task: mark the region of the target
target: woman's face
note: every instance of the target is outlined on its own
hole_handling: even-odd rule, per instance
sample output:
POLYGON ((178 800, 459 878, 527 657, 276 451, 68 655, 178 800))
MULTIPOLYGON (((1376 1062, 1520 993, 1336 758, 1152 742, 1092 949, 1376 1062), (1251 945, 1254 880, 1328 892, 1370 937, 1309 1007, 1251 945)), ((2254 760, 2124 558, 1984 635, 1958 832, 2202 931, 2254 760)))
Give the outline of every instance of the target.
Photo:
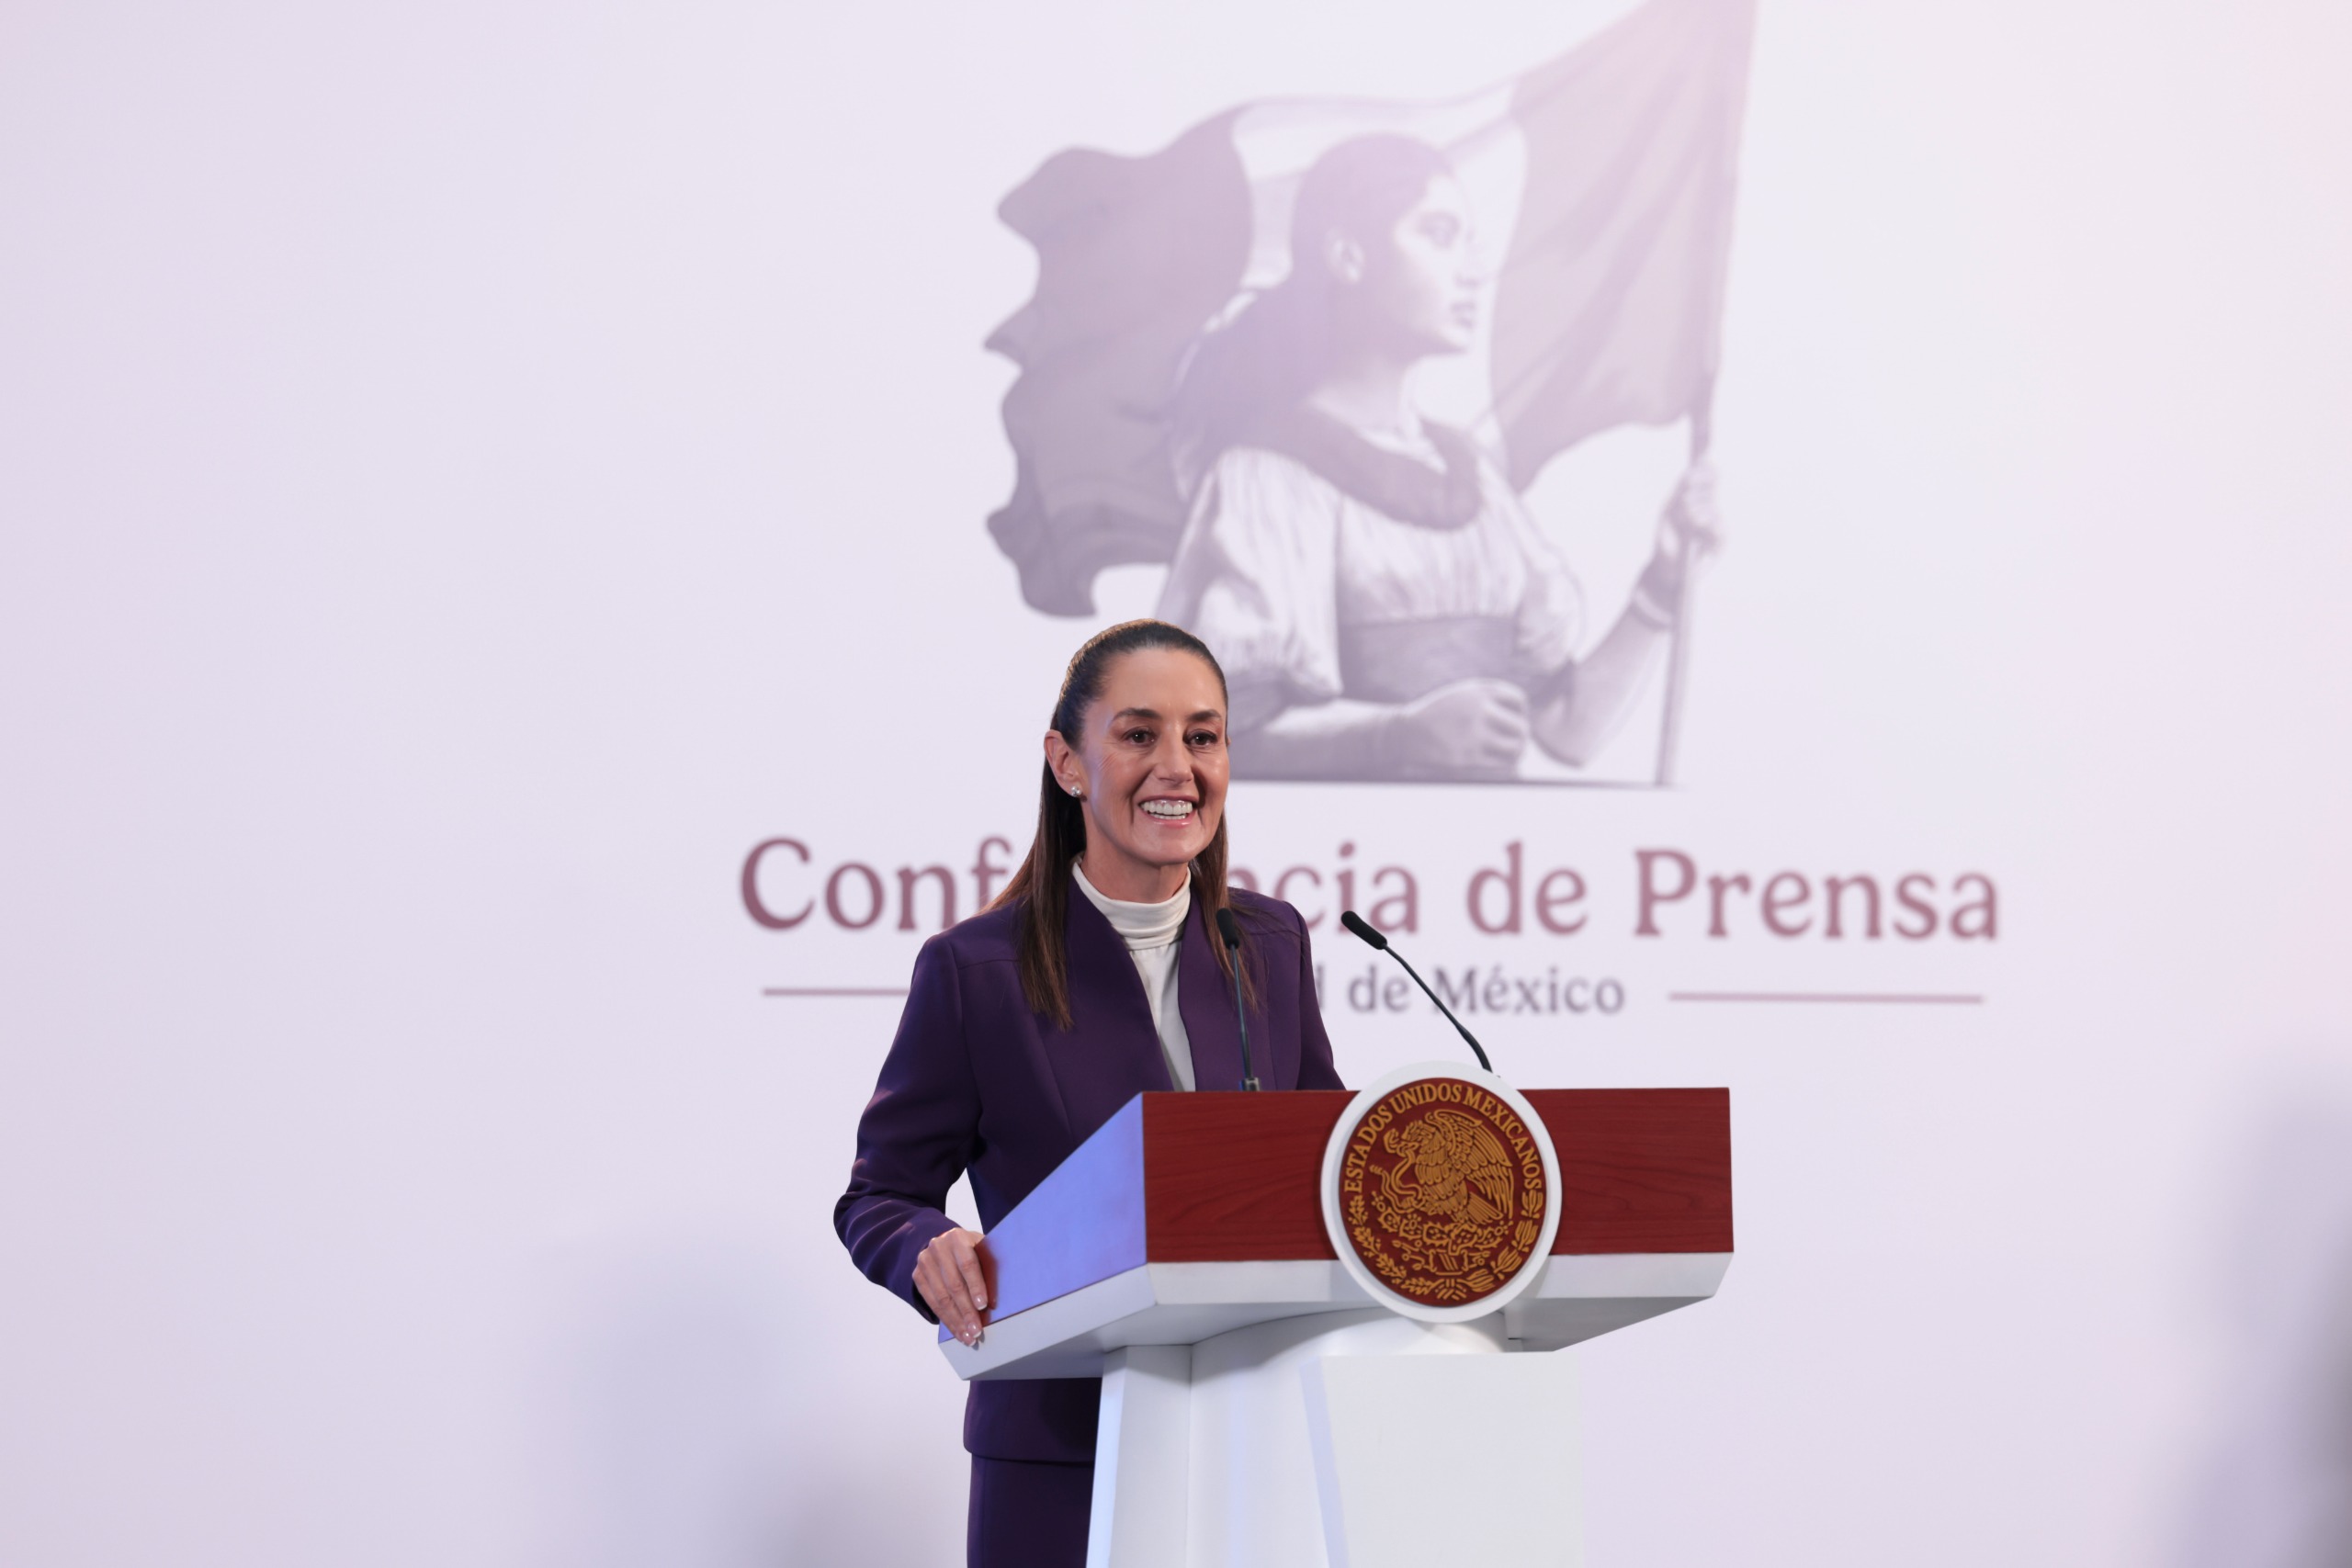
POLYGON ((1466 199, 1457 180, 1442 175, 1432 179, 1420 197, 1381 237, 1334 258, 1365 329, 1394 352, 1411 357, 1464 351, 1474 342, 1484 280, 1476 265, 1466 199))
POLYGON ((1083 795, 1086 839, 1083 863, 1088 878, 1105 897, 1152 903, 1172 897, 1182 885, 1188 864, 1211 842, 1221 820, 1228 777, 1223 691, 1214 670, 1197 655, 1176 649, 1143 649, 1120 656, 1108 669, 1101 695, 1085 715, 1076 750, 1056 732, 1046 736, 1046 759, 1062 788, 1077 787, 1083 795))

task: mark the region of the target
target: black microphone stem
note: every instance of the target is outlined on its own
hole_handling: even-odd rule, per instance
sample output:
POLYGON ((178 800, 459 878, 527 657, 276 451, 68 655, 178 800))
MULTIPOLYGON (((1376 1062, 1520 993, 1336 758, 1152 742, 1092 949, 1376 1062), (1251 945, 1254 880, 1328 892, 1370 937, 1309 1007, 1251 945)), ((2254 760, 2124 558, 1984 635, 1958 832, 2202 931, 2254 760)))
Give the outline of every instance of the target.
POLYGON ((1251 1065, 1245 1009, 1241 987, 1240 931, 1238 922, 1228 907, 1216 912, 1216 924, 1224 941, 1231 965, 1237 1012, 1237 1021, 1244 1077, 1241 1087, 1244 1091, 1261 1092, 1261 1087, 1251 1065))
POLYGON ((1236 990, 1237 1020, 1244 1075, 1242 1089, 1247 1091, 1260 1091, 1261 1087, 1251 1065, 1245 1010, 1238 983, 1239 956, 1237 950, 1233 954, 1236 966, 1236 990))
POLYGON ((1470 1047, 1483 1069, 1492 1074, 1491 1064, 1480 1044, 1462 1022, 1439 999, 1428 985, 1392 945, 1385 950, 1405 970, 1454 1027, 1470 1047))
POLYGON ((1468 1044, 1484 1070, 1493 1073, 1490 1061, 1476 1038, 1380 931, 1351 909, 1341 914, 1341 924, 1351 933, 1369 945, 1385 953, 1396 961, 1468 1044))

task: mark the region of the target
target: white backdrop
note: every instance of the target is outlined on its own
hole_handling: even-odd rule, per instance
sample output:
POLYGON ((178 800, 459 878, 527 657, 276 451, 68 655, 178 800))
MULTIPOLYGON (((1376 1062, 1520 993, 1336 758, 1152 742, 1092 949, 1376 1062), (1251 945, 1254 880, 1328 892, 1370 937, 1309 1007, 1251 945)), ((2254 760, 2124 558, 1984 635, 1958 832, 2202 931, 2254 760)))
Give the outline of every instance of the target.
MULTIPOLYGON (((817 863, 967 867, 989 833, 1026 843, 1038 729, 1081 624, 1029 612, 981 523, 1012 482, 986 333, 1029 293, 1034 259, 992 208, 1049 153, 1077 144, 1142 153, 1220 108, 1277 94, 1444 98, 1522 73, 1589 32, 1594 9, 1485 3, 968 6, 40 5, 0 17, 0 1559, 47 1565, 935 1563, 961 1551, 960 1394, 919 1322, 850 1269, 829 1222, 895 1004, 766 996, 770 987, 901 985, 922 931, 757 927, 737 890, 752 846, 792 835, 817 863)), ((1681 787, 1671 792, 1239 784, 1231 809, 1242 864, 1409 864, 1422 889, 1417 961, 1617 979, 1618 1014, 1481 1020, 1498 1067, 1520 1085, 1728 1084, 1734 1092, 1739 1258, 1719 1300, 1582 1348, 1594 1564, 2333 1564, 2352 1538, 2325 1485, 2352 1464, 2352 1009, 2341 984, 2352 851, 2345 451, 2352 400, 2352 20, 2323 5, 1834 6, 1767 0, 1754 58, 1715 441, 1730 543, 1702 591, 1681 787), (1634 851, 1677 848, 1704 874, 1984 874, 1999 888, 1994 941, 1705 936, 1696 898, 1655 939, 1634 935, 1634 851), (1582 932, 1481 935, 1462 893, 1509 841, 1591 884, 1582 932), (1958 992, 1974 1006, 1674 1003, 1678 990, 1958 992)), ((1629 576, 1680 448, 1657 432, 1604 437, 1543 481, 1595 579, 1629 576)), ((1333 992, 1363 962, 1327 940, 1327 1010, 1351 1081, 1446 1046, 1431 1015, 1358 1016, 1333 992)), ((1103 617, 1148 608, 1156 573, 1128 567, 1105 581, 1103 617)), ((822 886, 772 861, 779 907, 822 886)))

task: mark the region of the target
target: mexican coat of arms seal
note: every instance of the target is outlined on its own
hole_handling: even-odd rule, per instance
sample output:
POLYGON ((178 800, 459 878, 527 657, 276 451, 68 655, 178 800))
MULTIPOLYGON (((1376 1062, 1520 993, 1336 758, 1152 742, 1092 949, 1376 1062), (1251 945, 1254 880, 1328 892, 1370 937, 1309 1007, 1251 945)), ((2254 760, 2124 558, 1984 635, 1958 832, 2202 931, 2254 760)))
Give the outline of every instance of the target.
POLYGON ((1426 1064, 1392 1075, 1356 1096, 1327 1145, 1322 1196, 1327 1229, 1344 1266, 1378 1301, 1407 1315, 1435 1321, 1459 1320, 1496 1311, 1539 1274, 1556 1229, 1559 1180, 1555 1152, 1532 1106, 1490 1074, 1426 1064))

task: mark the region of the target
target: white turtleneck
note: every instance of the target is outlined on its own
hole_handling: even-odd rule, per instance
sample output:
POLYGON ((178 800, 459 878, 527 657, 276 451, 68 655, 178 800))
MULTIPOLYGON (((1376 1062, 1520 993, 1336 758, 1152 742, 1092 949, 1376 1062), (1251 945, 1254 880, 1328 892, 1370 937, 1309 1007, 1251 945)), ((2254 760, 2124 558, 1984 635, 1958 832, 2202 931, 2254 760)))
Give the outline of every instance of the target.
POLYGON ((1170 1077, 1179 1090, 1193 1090, 1195 1084, 1188 1038, 1179 1006, 1178 954, 1181 937, 1190 905, 1189 879, 1171 898, 1154 904, 1111 899, 1094 887, 1079 866, 1073 865, 1076 884, 1087 898, 1099 909, 1124 941, 1137 969, 1170 1077))

